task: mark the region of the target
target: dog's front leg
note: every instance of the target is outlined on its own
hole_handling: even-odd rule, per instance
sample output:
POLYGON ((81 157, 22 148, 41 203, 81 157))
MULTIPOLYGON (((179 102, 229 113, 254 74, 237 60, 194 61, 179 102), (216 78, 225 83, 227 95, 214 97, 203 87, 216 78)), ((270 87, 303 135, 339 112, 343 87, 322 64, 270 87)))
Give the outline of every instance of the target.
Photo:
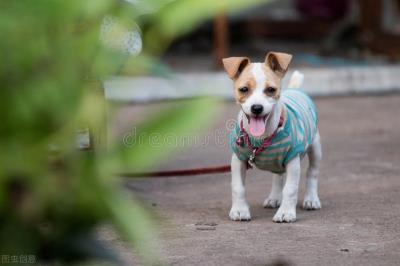
POLYGON ((245 197, 245 180, 247 167, 246 162, 240 161, 236 155, 237 154, 233 154, 231 164, 232 178, 231 182, 232 192, 232 207, 229 215, 231 220, 238 221, 247 221, 251 220, 251 217, 249 207, 245 197))
POLYGON ((287 173, 286 182, 282 192, 282 202, 280 207, 277 212, 273 218, 273 222, 294 222, 296 219, 296 208, 298 197, 298 190, 301 172, 300 164, 300 160, 299 156, 297 156, 287 164, 286 169, 287 173))

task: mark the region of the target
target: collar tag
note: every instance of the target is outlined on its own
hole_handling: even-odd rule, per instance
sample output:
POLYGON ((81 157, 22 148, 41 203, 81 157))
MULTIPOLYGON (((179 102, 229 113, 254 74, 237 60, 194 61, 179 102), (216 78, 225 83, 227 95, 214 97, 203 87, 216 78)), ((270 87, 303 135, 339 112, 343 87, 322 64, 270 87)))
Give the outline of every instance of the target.
POLYGON ((252 168, 255 166, 255 162, 257 149, 256 147, 255 150, 254 148, 252 154, 249 158, 248 163, 252 168))

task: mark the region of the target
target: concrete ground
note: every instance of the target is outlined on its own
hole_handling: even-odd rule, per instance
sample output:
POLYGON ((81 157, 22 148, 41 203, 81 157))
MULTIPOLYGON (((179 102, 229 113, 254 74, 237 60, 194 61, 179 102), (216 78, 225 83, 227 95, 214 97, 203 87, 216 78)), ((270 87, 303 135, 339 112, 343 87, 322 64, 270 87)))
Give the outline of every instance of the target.
MULTIPOLYGON (((262 208, 262 203, 271 186, 271 174, 255 170, 248 171, 247 196, 252 214, 252 222, 232 222, 228 217, 231 202, 230 195, 230 175, 226 174, 179 178, 138 180, 126 181, 127 187, 157 214, 160 233, 162 252, 168 265, 400 265, 400 94, 369 97, 342 97, 317 99, 324 156, 320 177, 320 197, 323 209, 316 211, 297 210, 298 222, 291 224, 276 224, 271 221, 276 210, 262 208)), ((200 140, 210 139, 207 144, 198 142, 164 164, 163 169, 175 169, 227 164, 230 157, 230 150, 226 142, 228 132, 226 122, 235 117, 239 108, 232 103, 226 103, 221 109, 212 128, 200 135, 200 140)), ((114 121, 113 128, 121 131, 155 104, 122 107, 114 121)), ((301 203, 304 193, 304 173, 298 202, 301 203)), ((125 256, 133 265, 134 256, 125 252, 125 256)), ((303 172, 308 164, 305 159, 303 172)))

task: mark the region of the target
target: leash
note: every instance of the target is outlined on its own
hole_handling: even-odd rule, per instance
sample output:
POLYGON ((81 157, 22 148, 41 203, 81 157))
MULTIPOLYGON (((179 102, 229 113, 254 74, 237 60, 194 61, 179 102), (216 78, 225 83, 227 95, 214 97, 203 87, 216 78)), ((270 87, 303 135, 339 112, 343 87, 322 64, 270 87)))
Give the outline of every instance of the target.
MULTIPOLYGON (((124 177, 134 178, 141 177, 173 177, 194 176, 210 174, 214 174, 231 173, 231 165, 224 165, 221 166, 187 169, 166 171, 148 172, 126 173, 121 173, 117 176, 124 177)), ((276 136, 277 130, 269 137, 264 140, 263 144, 259 147, 253 147, 248 134, 243 127, 243 119, 240 124, 242 135, 236 140, 236 144, 242 146, 244 141, 249 148, 252 154, 249 159, 247 163, 247 169, 252 169, 254 165, 255 161, 255 157, 261 153, 272 144, 272 139, 276 136)), ((279 128, 283 125, 284 119, 281 115, 278 127, 279 128)))
POLYGON ((231 166, 229 165, 223 165, 225 166, 220 166, 204 168, 187 169, 179 170, 163 171, 153 172, 131 173, 123 173, 119 174, 119 176, 124 177, 172 177, 193 176, 209 174, 215 174, 230 173, 231 171, 231 166))

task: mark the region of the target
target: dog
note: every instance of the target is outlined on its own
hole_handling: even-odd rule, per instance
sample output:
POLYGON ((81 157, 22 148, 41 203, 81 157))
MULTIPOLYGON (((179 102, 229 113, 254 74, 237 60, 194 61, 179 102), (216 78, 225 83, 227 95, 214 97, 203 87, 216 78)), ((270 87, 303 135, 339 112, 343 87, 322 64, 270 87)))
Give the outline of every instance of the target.
POLYGON ((247 169, 254 167, 274 173, 271 191, 263 203, 264 208, 279 208, 272 220, 278 223, 296 221, 296 209, 298 198, 298 190, 301 172, 301 161, 307 153, 309 160, 309 166, 307 172, 306 191, 303 203, 304 210, 316 210, 322 208, 318 194, 318 182, 319 168, 322 157, 322 153, 318 123, 317 109, 311 98, 301 90, 304 75, 299 72, 295 71, 289 82, 288 89, 282 92, 281 84, 292 59, 292 55, 278 52, 271 52, 266 55, 265 63, 252 63, 248 57, 232 57, 223 59, 223 65, 228 75, 233 81, 236 101, 241 107, 235 129, 231 133, 230 142, 233 152, 231 164, 232 176, 231 184, 232 194, 232 205, 229 215, 230 219, 236 221, 251 221, 250 209, 245 196, 245 179, 247 169))

